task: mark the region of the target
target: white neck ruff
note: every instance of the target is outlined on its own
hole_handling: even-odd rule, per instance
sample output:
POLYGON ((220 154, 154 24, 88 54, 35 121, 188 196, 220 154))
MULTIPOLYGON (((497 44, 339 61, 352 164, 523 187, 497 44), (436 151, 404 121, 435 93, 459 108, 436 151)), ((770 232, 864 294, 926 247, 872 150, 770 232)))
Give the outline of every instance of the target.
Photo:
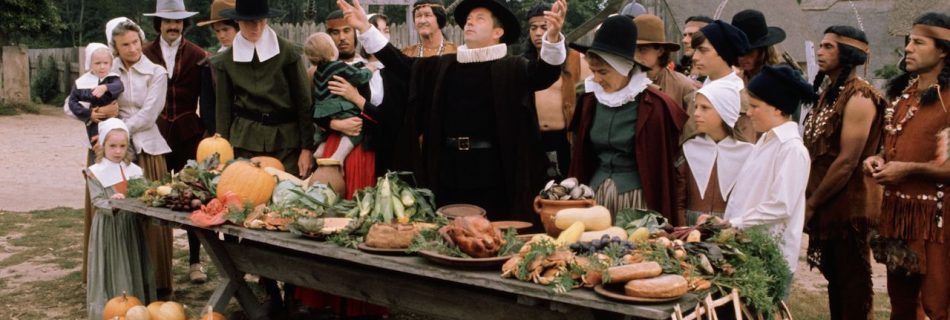
POLYGON ((585 88, 586 92, 593 92, 600 103, 610 107, 618 107, 635 100, 637 96, 645 90, 652 82, 645 72, 637 72, 629 81, 625 87, 617 91, 608 93, 604 91, 603 87, 593 80, 593 76, 589 76, 585 81, 585 88))
POLYGON ((244 38, 240 31, 236 34, 232 46, 233 61, 238 62, 251 62, 256 51, 259 61, 262 62, 266 61, 280 53, 280 50, 276 33, 271 27, 266 26, 259 41, 253 43, 244 38))
POLYGON ((100 162, 89 167, 90 170, 103 187, 110 187, 123 181, 123 174, 126 181, 143 176, 143 171, 140 167, 133 163, 127 164, 123 162, 117 163, 107 159, 102 159, 100 162))
POLYGON ((499 44, 481 48, 474 49, 468 48, 465 44, 457 48, 457 61, 460 63, 468 63, 487 62, 501 59, 507 55, 507 45, 503 43, 499 44))

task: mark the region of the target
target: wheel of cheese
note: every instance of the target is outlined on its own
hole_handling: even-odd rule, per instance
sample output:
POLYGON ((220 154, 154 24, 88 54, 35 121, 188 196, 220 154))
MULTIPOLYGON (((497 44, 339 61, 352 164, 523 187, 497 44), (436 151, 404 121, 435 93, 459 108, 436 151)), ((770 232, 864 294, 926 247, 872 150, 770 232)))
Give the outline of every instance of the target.
POLYGON ((667 274, 656 277, 644 279, 631 280, 624 286, 625 294, 632 297, 661 299, 666 298, 674 298, 684 295, 688 290, 688 282, 683 276, 667 274))

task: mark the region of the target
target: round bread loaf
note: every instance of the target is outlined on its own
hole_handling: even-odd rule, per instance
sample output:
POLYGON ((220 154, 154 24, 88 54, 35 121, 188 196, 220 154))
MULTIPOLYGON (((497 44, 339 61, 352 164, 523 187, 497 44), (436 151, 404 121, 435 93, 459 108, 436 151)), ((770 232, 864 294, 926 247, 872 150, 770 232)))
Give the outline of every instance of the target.
POLYGON ((624 287, 626 295, 631 297, 660 299, 675 298, 684 295, 688 290, 688 281, 682 276, 669 274, 665 274, 660 276, 651 278, 632 280, 628 282, 624 287))

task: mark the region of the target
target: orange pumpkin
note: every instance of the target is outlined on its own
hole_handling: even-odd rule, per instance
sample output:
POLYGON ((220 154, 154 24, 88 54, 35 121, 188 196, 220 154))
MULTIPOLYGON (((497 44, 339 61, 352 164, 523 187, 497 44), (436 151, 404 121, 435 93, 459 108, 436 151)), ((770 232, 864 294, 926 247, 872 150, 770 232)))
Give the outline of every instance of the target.
MULTIPOLYGON (((250 202, 252 207, 266 203, 271 197, 273 190, 276 185, 276 179, 270 174, 261 168, 260 164, 247 161, 236 161, 225 168, 220 177, 216 192, 219 198, 223 198, 228 192, 232 192, 240 199, 242 203, 250 202)), ((227 199, 221 199, 223 202, 227 199)))
POLYGON ((112 319, 116 317, 120 317, 124 318, 129 309, 135 306, 142 306, 143 304, 140 300, 133 296, 129 295, 124 291, 121 295, 111 299, 105 304, 103 311, 103 319, 106 320, 112 319))
POLYGON ((180 304, 176 302, 170 301, 162 304, 158 311, 158 320, 185 320, 186 318, 184 307, 180 304))
POLYGON ((196 153, 196 160, 199 162, 204 161, 207 157, 211 156, 215 153, 219 154, 220 163, 223 164, 235 158, 233 148, 229 142, 218 134, 215 134, 214 136, 203 139, 199 144, 196 153))
POLYGON ((150 320, 151 318, 149 311, 146 306, 132 306, 127 312, 125 316, 127 320, 150 320))
POLYGON ((213 311, 213 307, 212 306, 208 306, 200 317, 199 320, 228 320, 222 314, 213 311))
POLYGON ((262 168, 272 167, 285 172, 285 168, 280 160, 276 158, 267 156, 257 156, 259 157, 254 157, 250 159, 251 162, 255 162, 259 163, 262 168))
POLYGON ((161 306, 161 305, 165 303, 164 301, 156 301, 151 303, 147 306, 148 312, 149 310, 150 319, 160 320, 159 310, 161 306))

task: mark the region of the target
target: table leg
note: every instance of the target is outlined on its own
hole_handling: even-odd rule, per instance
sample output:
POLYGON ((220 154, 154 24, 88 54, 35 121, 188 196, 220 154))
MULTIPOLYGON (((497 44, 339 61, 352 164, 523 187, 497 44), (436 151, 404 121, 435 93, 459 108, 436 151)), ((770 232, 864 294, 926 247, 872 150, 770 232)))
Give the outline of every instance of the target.
POLYGON ((219 271, 224 276, 226 280, 217 288, 209 301, 209 305, 213 305, 216 310, 224 310, 232 295, 237 299, 245 313, 251 319, 269 319, 267 312, 261 305, 257 298, 247 285, 243 278, 245 274, 236 269, 233 262, 217 237, 215 232, 205 229, 195 228, 194 230, 199 239, 219 271))

